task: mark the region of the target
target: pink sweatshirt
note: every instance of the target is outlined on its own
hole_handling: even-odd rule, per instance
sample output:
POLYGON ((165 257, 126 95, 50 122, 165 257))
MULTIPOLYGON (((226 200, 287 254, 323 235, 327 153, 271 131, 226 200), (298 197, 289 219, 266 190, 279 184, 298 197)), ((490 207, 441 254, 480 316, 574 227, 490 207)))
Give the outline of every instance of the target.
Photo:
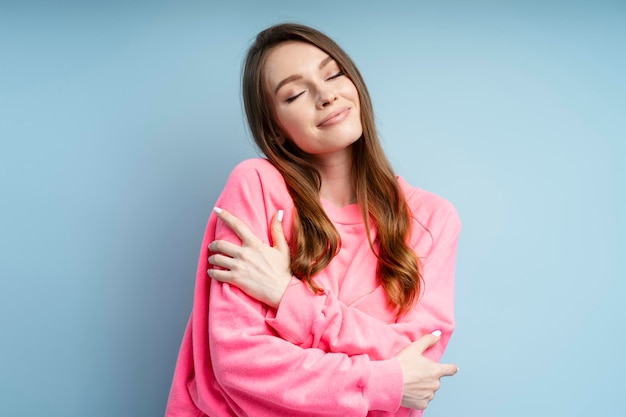
MULTIPOLYGON (((399 182, 413 213, 413 229, 410 243, 422 261, 424 291, 414 309, 397 320, 388 305, 385 292, 376 279, 376 258, 367 244, 365 228, 357 204, 339 208, 322 201, 325 210, 341 236, 341 251, 315 280, 324 290, 324 294, 315 294, 302 282, 293 278, 277 310, 267 307, 231 285, 212 280, 207 275, 209 251, 207 245, 217 238, 239 243, 238 237, 212 214, 203 240, 197 272, 193 310, 182 342, 165 416, 250 416, 254 417, 277 416, 420 416, 422 412, 401 407, 403 383, 401 368, 395 356, 412 341, 437 329, 442 331, 441 340, 425 353, 430 359, 439 360, 453 330, 453 283, 457 241, 461 223, 453 206, 441 197, 410 186, 400 177, 399 182)), ((238 216, 263 242, 270 243, 269 223, 279 208, 285 211, 283 226, 288 240, 291 235, 294 206, 281 174, 265 159, 252 159, 243 162, 234 169, 216 205, 238 216)))

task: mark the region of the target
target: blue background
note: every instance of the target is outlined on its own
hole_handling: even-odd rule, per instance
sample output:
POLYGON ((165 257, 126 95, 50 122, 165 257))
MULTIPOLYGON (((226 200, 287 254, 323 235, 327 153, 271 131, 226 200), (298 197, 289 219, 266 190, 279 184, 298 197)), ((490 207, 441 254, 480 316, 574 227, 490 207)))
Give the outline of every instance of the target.
POLYGON ((456 205, 464 222, 457 267, 457 329, 444 359, 460 365, 460 374, 446 380, 426 416, 626 416, 623 376, 626 371, 625 245, 626 221, 626 3, 618 1, 389 1, 373 3, 348 0, 297 2, 264 1, 4 2, 0 3, 0 329, 0 416, 157 416, 163 413, 178 348, 191 306, 196 260, 206 220, 231 168, 240 160, 256 155, 244 125, 239 87, 240 65, 254 34, 271 24, 288 20, 315 25, 336 39, 354 58, 371 90, 385 147, 398 172, 414 184, 447 197, 456 205))

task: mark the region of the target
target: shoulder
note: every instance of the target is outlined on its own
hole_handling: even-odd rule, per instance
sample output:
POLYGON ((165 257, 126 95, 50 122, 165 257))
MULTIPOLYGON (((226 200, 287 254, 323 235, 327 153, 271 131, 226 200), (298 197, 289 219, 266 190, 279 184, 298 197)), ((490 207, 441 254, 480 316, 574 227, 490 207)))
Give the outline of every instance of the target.
POLYGON ((222 196, 228 199, 237 199, 242 201, 255 202, 259 205, 262 200, 268 205, 269 201, 281 202, 286 205, 291 199, 282 174, 267 160, 262 158, 254 158, 245 160, 237 164, 230 174, 223 191, 222 196))
POLYGON ((401 177, 397 177, 400 187, 403 192, 413 218, 416 223, 435 240, 452 238, 460 234, 461 222, 458 212, 452 203, 443 197, 433 193, 411 185, 401 177))
POLYGON ((266 159, 262 158, 253 158, 251 159, 243 160, 235 166, 230 175, 231 178, 243 179, 250 178, 257 178, 268 181, 277 180, 282 181, 282 176, 278 170, 266 159))
POLYGON ((269 189, 274 188, 285 188, 285 183, 282 174, 267 160, 263 158, 254 158, 245 160, 239 163, 234 167, 229 176, 227 181, 226 188, 253 187, 261 187, 269 189))

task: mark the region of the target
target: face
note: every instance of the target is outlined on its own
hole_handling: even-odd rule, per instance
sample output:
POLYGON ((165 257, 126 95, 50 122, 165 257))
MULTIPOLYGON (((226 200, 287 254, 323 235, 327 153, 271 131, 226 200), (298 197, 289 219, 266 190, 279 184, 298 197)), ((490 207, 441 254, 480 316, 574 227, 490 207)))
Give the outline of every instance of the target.
POLYGON ((296 41, 289 41, 278 45, 271 50, 267 58, 264 69, 265 86, 276 121, 285 139, 290 140, 303 151, 319 158, 335 154, 348 153, 348 147, 361 137, 362 131, 358 90, 352 82, 341 70, 336 62, 324 51, 308 43, 296 41))

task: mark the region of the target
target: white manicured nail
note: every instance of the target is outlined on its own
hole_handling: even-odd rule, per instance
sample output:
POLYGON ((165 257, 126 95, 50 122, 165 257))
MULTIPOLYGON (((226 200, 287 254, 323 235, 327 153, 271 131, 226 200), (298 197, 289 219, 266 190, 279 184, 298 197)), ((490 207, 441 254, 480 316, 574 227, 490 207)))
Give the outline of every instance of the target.
POLYGON ((442 333, 441 332, 440 330, 436 330, 431 333, 431 334, 437 337, 440 337, 442 333))
POLYGON ((220 214, 222 211, 222 209, 218 207, 214 207, 213 209, 215 213, 220 214))
POLYGON ((278 210, 277 216, 277 220, 280 222, 282 222, 284 214, 283 210, 278 210))

